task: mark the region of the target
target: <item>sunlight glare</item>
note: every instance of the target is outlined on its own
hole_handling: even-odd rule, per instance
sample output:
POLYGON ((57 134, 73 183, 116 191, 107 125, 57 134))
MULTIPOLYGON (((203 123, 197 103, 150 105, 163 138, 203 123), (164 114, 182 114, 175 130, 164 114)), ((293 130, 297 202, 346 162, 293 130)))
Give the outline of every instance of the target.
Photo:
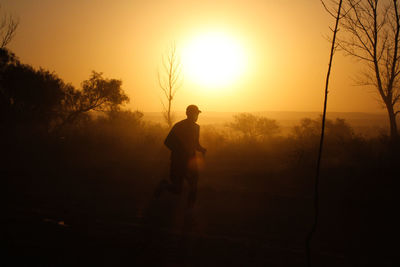
POLYGON ((225 34, 217 33, 209 33, 198 36, 193 39, 184 47, 182 57, 182 65, 185 76, 189 78, 192 81, 209 89, 214 89, 217 87, 222 87, 233 84, 235 82, 242 76, 246 66, 246 59, 244 51, 239 42, 233 38, 225 34))

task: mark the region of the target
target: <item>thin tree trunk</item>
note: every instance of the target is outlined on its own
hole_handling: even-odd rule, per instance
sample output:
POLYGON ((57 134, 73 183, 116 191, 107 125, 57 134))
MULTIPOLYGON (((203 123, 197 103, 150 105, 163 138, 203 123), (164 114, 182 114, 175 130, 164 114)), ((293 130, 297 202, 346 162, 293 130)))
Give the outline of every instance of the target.
POLYGON ((392 102, 394 89, 393 87, 396 76, 395 74, 396 72, 396 67, 398 64, 398 54, 399 42, 400 28, 400 24, 398 10, 397 0, 393 0, 393 4, 395 13, 396 21, 396 27, 394 41, 395 45, 394 46, 393 59, 390 77, 391 77, 388 87, 388 88, 392 89, 390 91, 390 96, 389 100, 391 101, 386 102, 389 116, 390 126, 390 132, 391 140, 393 141, 397 141, 398 139, 398 133, 397 128, 396 115, 394 111, 394 102, 392 102))
POLYGON ((394 141, 398 140, 398 134, 396 117, 394 111, 393 107, 390 103, 389 105, 386 105, 388 113, 390 126, 390 137, 392 141, 394 141))
POLYGON ((167 120, 169 128, 173 127, 172 126, 171 113, 171 104, 172 100, 170 95, 170 99, 168 101, 168 109, 167 120))
POLYGON ((314 221, 311 229, 307 236, 306 241, 306 255, 307 265, 311 267, 311 241, 315 232, 317 228, 319 216, 319 184, 320 168, 322 151, 323 147, 325 128, 326 112, 327 108, 328 88, 331 69, 333 60, 333 56, 335 51, 335 45, 336 35, 338 30, 338 26, 340 18, 341 8, 342 4, 342 0, 340 0, 338 7, 335 26, 333 33, 333 37, 331 46, 330 57, 327 74, 326 76, 325 93, 323 112, 322 121, 321 134, 320 138, 319 151, 317 161, 316 174, 315 178, 314 191, 314 221))

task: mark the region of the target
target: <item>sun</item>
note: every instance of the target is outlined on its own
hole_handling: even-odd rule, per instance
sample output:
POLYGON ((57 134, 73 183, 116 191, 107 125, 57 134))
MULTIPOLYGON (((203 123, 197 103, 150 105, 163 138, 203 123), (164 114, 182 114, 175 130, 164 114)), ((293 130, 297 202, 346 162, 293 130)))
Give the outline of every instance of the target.
POLYGON ((246 67, 246 56, 240 42, 231 36, 218 32, 209 32, 198 36, 189 41, 182 51, 182 64, 185 81, 187 78, 203 87, 215 89, 228 86, 236 82, 243 74, 246 67))

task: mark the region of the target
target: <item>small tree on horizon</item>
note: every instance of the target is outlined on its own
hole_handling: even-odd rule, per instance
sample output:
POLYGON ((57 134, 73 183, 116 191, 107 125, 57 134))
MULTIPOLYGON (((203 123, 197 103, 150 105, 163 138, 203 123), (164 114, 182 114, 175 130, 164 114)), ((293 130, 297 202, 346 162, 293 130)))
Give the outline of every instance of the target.
POLYGON ((174 121, 172 110, 172 102, 178 89, 182 86, 181 71, 181 65, 179 57, 177 54, 176 47, 175 43, 168 48, 167 52, 163 55, 162 60, 162 70, 158 72, 158 79, 159 85, 162 90, 164 94, 166 99, 166 104, 162 100, 163 109, 164 107, 163 115, 166 122, 169 128, 171 128, 174 121))

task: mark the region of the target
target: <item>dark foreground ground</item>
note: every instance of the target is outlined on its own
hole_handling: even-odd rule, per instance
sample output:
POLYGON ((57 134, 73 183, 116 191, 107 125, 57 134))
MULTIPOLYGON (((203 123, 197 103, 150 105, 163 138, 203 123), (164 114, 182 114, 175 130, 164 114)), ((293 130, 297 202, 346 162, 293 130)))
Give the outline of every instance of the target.
MULTIPOLYGON (((251 212, 254 217, 243 218, 240 214, 233 214, 235 208, 225 209, 220 205, 241 205, 229 196, 221 197, 203 191, 202 197, 218 198, 220 203, 205 203, 207 207, 199 205, 194 211, 187 210, 181 198, 168 196, 159 201, 153 201, 145 211, 131 206, 131 214, 123 218, 115 214, 90 214, 78 210, 59 212, 37 208, 22 207, 7 214, 5 227, 6 231, 6 247, 3 252, 8 260, 7 266, 100 266, 127 266, 250 266, 303 265, 305 260, 304 243, 304 236, 307 226, 300 223, 296 226, 296 213, 287 218, 274 218, 253 209, 255 205, 259 205, 258 201, 267 201, 272 204, 287 208, 293 204, 299 212, 304 209, 298 200, 281 197, 259 196, 244 213, 248 216, 251 212)), ((314 252, 314 260, 327 266, 347 265, 342 249, 334 251, 319 249, 314 252)), ((274 207, 269 207, 264 213, 274 213, 274 207)), ((242 194, 243 198, 249 197, 242 194)))
MULTIPOLYGON (((260 145, 234 144, 207 155, 200 177, 197 203, 193 211, 186 208, 186 190, 182 196, 163 194, 159 200, 154 199, 153 192, 157 183, 168 175, 168 151, 158 150, 161 141, 150 140, 143 145, 116 147, 114 138, 109 146, 105 144, 91 146, 90 142, 50 144, 46 147, 41 143, 28 149, 26 145, 10 144, 9 154, 0 161, 0 175, 4 190, 2 198, 0 266, 306 266, 305 240, 313 221, 313 188, 315 165, 313 153, 304 153, 297 157, 292 156, 295 146, 277 142, 265 145, 269 150, 259 150, 260 145)), ((321 171, 320 196, 320 219, 312 244, 312 266, 398 266, 398 214, 398 149, 380 150, 369 143, 352 141, 349 145, 332 145, 327 148, 321 171)))
MULTIPOLYGON (((185 207, 185 192, 181 197, 164 194, 158 201, 153 198, 152 193, 158 178, 154 178, 150 173, 144 174, 150 181, 133 183, 118 179, 112 185, 100 180, 93 184, 84 178, 79 186, 68 172, 59 175, 59 179, 54 179, 54 174, 47 173, 49 179, 34 177, 27 183, 28 173, 5 173, 10 178, 7 187, 5 207, 1 222, 2 233, 1 266, 283 266, 305 266, 305 237, 310 228, 312 220, 312 200, 310 196, 299 194, 277 194, 261 188, 257 191, 240 190, 209 186, 205 177, 200 182, 198 202, 193 211, 185 207)), ((393 196, 384 193, 389 189, 377 189, 375 195, 364 194, 359 189, 356 197, 353 192, 342 192, 331 184, 322 186, 321 211, 321 220, 312 244, 313 266, 346 266, 365 265, 394 266, 397 261, 394 231, 397 227, 394 221, 393 196), (335 193, 325 197, 327 188, 335 193)))

